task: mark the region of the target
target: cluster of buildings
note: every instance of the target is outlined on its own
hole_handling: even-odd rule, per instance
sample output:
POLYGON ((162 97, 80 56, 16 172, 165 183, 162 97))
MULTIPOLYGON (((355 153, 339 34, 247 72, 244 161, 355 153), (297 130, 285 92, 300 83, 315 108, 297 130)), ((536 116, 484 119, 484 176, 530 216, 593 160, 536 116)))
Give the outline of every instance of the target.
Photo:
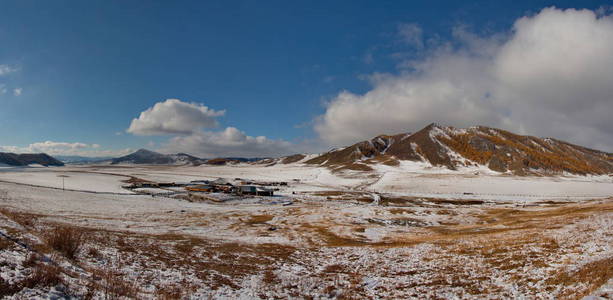
POLYGON ((228 181, 222 178, 212 181, 192 181, 185 189, 192 192, 216 192, 229 193, 239 195, 274 196, 274 190, 265 187, 261 185, 247 184, 246 185, 244 181, 240 181, 241 184, 235 185, 228 181))
POLYGON ((274 196, 274 190, 266 187, 267 186, 275 186, 288 185, 284 182, 260 182, 241 180, 240 178, 236 178, 234 182, 238 182, 238 184, 233 183, 228 180, 220 178, 212 181, 206 180, 197 180, 183 183, 179 182, 136 182, 122 187, 127 189, 152 188, 158 188, 162 189, 174 187, 183 187, 187 192, 208 193, 223 193, 239 195, 274 196))

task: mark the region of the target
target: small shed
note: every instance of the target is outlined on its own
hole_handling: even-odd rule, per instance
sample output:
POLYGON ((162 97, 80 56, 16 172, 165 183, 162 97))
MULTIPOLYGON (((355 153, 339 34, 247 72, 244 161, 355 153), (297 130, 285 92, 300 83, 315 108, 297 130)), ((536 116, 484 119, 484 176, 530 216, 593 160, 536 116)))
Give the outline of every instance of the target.
POLYGON ((246 195, 267 196, 273 196, 274 192, 273 190, 260 187, 258 187, 250 185, 242 185, 237 188, 237 194, 242 195, 246 195))

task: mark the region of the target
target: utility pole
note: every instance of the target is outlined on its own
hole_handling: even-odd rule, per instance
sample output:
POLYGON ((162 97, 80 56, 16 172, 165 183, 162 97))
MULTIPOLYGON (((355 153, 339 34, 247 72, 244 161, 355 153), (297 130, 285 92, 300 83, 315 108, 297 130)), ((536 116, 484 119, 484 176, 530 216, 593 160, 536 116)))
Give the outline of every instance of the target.
POLYGON ((62 190, 65 190, 65 178, 70 176, 64 175, 59 175, 57 176, 62 178, 62 190))

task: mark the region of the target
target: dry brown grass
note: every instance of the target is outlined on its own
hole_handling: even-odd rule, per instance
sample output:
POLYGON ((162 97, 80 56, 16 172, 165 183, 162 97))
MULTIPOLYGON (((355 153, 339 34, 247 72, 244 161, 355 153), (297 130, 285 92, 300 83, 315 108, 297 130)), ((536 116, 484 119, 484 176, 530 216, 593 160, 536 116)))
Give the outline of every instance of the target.
POLYGON ((66 226, 57 226, 48 233, 45 237, 45 239, 48 245, 55 250, 63 254, 66 258, 71 259, 75 259, 78 252, 83 245, 84 241, 84 235, 83 230, 76 227, 66 226))
POLYGON ((358 171, 365 171, 363 172, 373 171, 372 167, 369 166, 365 164, 359 163, 348 163, 350 164, 345 164, 332 170, 334 171, 332 172, 339 172, 347 170, 358 171))
POLYGON ((11 241, 3 236, 0 236, 0 251, 7 249, 8 249, 13 246, 14 242, 12 241, 11 241))
POLYGON ((332 264, 334 265, 329 265, 324 268, 324 272, 327 273, 339 273, 343 272, 343 266, 339 264, 332 264))
POLYGON ((2 298, 7 296, 11 296, 18 292, 23 288, 17 285, 11 284, 7 281, 0 277, 0 297, 2 298))
POLYGON ((275 284, 279 281, 277 277, 272 270, 266 270, 263 275, 262 281, 267 284, 275 284))
POLYGON ((7 217, 13 221, 28 229, 32 229, 36 224, 38 219, 41 215, 37 214, 33 214, 13 211, 5 208, 0 208, 0 213, 7 217))
POLYGON ((102 257, 102 253, 96 248, 94 247, 90 247, 87 251, 87 255, 89 255, 91 257, 96 258, 98 259, 102 257))
POLYGON ((25 268, 29 268, 35 266, 37 262, 38 262, 40 258, 39 255, 33 252, 30 252, 26 257, 26 259, 22 262, 22 266, 25 268))
POLYGON ((110 268, 106 268, 102 269, 92 269, 93 277, 102 279, 100 283, 92 287, 102 292, 105 299, 121 299, 125 297, 131 299, 137 299, 140 293, 140 289, 137 282, 133 280, 126 280, 121 272, 115 270, 110 268))
POLYGON ((33 274, 18 284, 21 288, 21 289, 25 288, 46 287, 51 287, 59 285, 64 283, 61 274, 61 268, 57 266, 49 264, 37 263, 33 268, 33 274))
POLYGON ((613 257, 609 257, 601 260, 594 261, 584 265, 574 272, 562 272, 546 281, 551 285, 559 285, 567 287, 571 287, 577 284, 584 284, 588 286, 582 291, 574 289, 566 289, 560 296, 561 299, 580 299, 597 289, 604 284, 611 278, 613 278, 613 257))
POLYGON ((247 224, 252 225, 261 224, 265 224, 269 221, 270 221, 275 217, 271 215, 252 215, 246 222, 247 224))
POLYGON ((157 299, 162 300, 177 300, 182 298, 184 294, 183 291, 183 287, 175 285, 169 285, 171 286, 158 287, 155 292, 157 299))
POLYGON ((412 214, 416 212, 414 211, 409 209, 399 208, 391 208, 393 209, 389 209, 388 211, 393 214, 412 214))
POLYGON ((428 202, 431 202, 437 204, 442 204, 463 205, 481 205, 485 203, 485 201, 481 200, 475 200, 455 199, 450 199, 432 198, 428 198, 428 202))

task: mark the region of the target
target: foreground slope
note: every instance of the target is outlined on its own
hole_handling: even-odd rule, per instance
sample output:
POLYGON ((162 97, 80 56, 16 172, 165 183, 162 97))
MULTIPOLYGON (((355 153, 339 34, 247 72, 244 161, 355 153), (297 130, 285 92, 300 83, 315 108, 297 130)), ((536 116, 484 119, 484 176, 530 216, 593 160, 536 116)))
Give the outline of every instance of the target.
MULTIPOLYGON (((0 240, 0 297, 11 299, 319 299, 578 299, 593 292, 613 277, 613 198, 576 202, 547 202, 525 207, 507 203, 481 205, 474 201, 447 201, 437 198, 383 197, 377 205, 359 193, 332 194, 309 193, 292 195, 292 205, 280 204, 275 198, 252 201, 188 201, 178 198, 100 194, 27 186, 0 182, 0 240), (68 249, 59 246, 67 244, 80 246, 68 249)), ((606 299, 613 295, 598 293, 606 299)))
POLYGON ((380 163, 393 166, 399 165, 399 161, 415 161, 428 163, 433 166, 446 167, 453 170, 463 167, 487 166, 491 170, 499 172, 508 172, 518 175, 527 175, 531 174, 548 175, 567 173, 582 175, 591 174, 613 174, 613 154, 587 148, 550 138, 541 138, 519 135, 500 129, 478 126, 462 129, 435 124, 431 124, 414 134, 382 135, 368 141, 364 141, 342 149, 336 149, 309 160, 305 163, 315 165, 322 165, 337 170, 348 169, 370 171, 372 165, 380 163))

